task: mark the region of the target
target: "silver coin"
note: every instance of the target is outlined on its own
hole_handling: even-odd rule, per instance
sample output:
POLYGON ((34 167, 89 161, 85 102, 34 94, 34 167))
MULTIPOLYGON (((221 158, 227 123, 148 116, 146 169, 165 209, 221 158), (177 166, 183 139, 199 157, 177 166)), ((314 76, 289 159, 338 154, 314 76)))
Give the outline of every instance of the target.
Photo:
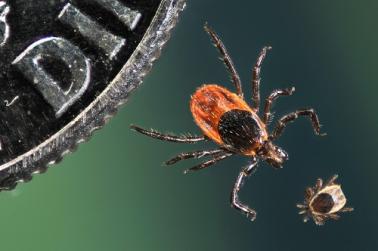
POLYGON ((167 41, 180 13, 185 8, 185 0, 50 0, 23 0, 11 1, 0 0, 0 161, 0 190, 8 190, 14 188, 17 182, 31 180, 32 174, 44 172, 48 166, 57 162, 67 153, 72 152, 79 143, 89 139, 93 131, 102 127, 116 111, 120 105, 124 104, 132 91, 140 85, 144 77, 150 70, 154 61, 160 56, 161 49, 167 41))

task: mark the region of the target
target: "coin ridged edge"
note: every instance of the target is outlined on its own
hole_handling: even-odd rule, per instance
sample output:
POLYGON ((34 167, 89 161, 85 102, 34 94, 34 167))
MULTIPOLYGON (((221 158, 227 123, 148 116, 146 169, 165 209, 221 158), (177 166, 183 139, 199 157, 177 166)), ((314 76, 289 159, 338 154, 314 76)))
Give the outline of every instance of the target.
POLYGON ((0 190, 11 190, 20 182, 26 182, 31 180, 33 174, 45 172, 50 165, 56 164, 63 159, 63 156, 76 150, 77 146, 81 143, 90 139, 94 131, 104 126, 115 114, 121 105, 127 102, 129 95, 141 84, 143 79, 151 69, 154 62, 159 58, 162 49, 170 37, 170 33, 177 23, 179 15, 184 9, 186 4, 186 0, 162 0, 162 1, 147 31, 136 49, 121 70, 113 80, 97 98, 72 121, 44 142, 16 158, 0 166, 0 190))

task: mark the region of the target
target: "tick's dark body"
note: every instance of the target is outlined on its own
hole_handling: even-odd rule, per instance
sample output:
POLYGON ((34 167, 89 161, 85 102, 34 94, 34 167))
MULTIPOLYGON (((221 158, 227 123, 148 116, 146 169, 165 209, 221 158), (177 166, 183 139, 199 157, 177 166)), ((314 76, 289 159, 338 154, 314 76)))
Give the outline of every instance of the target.
POLYGON ((331 195, 327 193, 324 193, 317 195, 316 199, 315 197, 312 203, 313 210, 319 213, 325 214, 330 212, 333 207, 335 203, 331 195))
POLYGON ((222 141, 227 145, 242 152, 245 152, 251 149, 253 149, 257 141, 259 141, 262 134, 262 131, 257 121, 255 120, 250 112, 236 109, 227 112, 223 114, 219 122, 218 128, 218 132, 221 137, 222 141))

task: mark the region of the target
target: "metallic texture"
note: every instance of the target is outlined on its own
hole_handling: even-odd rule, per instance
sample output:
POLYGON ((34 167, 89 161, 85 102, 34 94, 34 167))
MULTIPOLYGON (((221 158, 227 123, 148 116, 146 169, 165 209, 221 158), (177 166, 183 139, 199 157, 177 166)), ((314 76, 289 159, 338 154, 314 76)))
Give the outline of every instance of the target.
POLYGON ((126 39, 122 38, 118 36, 114 35, 102 27, 74 6, 69 3, 65 5, 65 6, 59 15, 58 18, 61 22, 70 26, 77 32, 78 32, 92 43, 101 48, 110 59, 114 58, 119 52, 122 47, 126 45, 126 39))
POLYGON ((136 26, 140 20, 142 16, 140 12, 131 9, 123 5, 123 4, 116 0, 93 0, 100 4, 106 9, 114 14, 118 17, 120 21, 124 23, 131 31, 135 29, 136 26))
POLYGON ((90 81, 91 66, 88 57, 87 59, 80 49, 64 38, 50 37, 38 41, 29 46, 21 55, 14 60, 13 64, 16 65, 22 74, 32 82, 41 93, 45 99, 54 109, 57 117, 59 117, 72 105, 80 98, 87 88, 90 81), (67 90, 63 90, 58 83, 48 72, 41 66, 40 61, 46 57, 55 58, 64 62, 72 75, 71 82, 67 90))
POLYGON ((7 41, 9 37, 10 33, 9 25, 7 22, 7 17, 10 11, 10 7, 4 1, 0 1, 0 46, 3 46, 7 41))
POLYGON ((147 31, 144 35, 142 40, 137 47, 121 70, 106 88, 94 100, 69 123, 56 133, 40 144, 27 152, 0 166, 0 190, 8 190, 14 188, 18 182, 27 181, 31 180, 33 173, 40 173, 45 171, 49 165, 54 164, 61 160, 64 155, 73 151, 78 144, 87 140, 95 130, 101 128, 112 116, 117 111, 118 107, 126 102, 128 97, 141 83, 144 77, 150 70, 154 61, 160 56, 162 47, 169 39, 171 30, 175 25, 178 19, 179 14, 185 8, 185 0, 162 0, 158 9, 147 31))

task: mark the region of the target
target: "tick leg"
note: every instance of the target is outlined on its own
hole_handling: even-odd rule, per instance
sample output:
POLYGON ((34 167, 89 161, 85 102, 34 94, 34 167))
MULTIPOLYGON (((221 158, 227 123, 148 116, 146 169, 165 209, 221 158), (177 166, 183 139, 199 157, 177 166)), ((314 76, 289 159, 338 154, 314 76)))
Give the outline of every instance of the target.
POLYGON ((266 56, 267 51, 273 48, 269 46, 265 46, 261 51, 259 56, 253 69, 252 84, 252 96, 253 106, 256 110, 256 113, 259 109, 260 103, 260 91, 261 71, 261 67, 262 63, 266 56))
POLYGON ((217 156, 207 161, 193 167, 184 171, 184 174, 186 174, 193 171, 196 171, 204 169, 213 165, 224 159, 233 155, 233 153, 227 152, 221 155, 217 156))
POLYGON ((341 217, 335 213, 331 214, 329 214, 328 217, 334 220, 337 220, 341 217))
POLYGON ((265 103, 264 112, 263 122, 267 125, 269 124, 271 116, 271 114, 270 112, 273 101, 275 101, 278 97, 283 96, 288 96, 292 95, 296 88, 292 87, 291 88, 283 89, 276 90, 271 93, 266 99, 265 103))
POLYGON ((245 180, 248 176, 250 176, 257 166, 257 160, 254 160, 252 164, 246 168, 243 169, 239 174, 237 178, 231 194, 231 206, 240 211, 244 214, 252 221, 254 221, 256 217, 256 211, 250 208, 246 205, 241 202, 240 202, 238 193, 242 187, 245 180))
POLYGON ((308 187, 307 189, 306 187, 305 194, 305 201, 308 202, 311 200, 315 193, 314 189, 310 187, 308 187))
POLYGON ((352 207, 345 207, 341 209, 340 212, 350 212, 354 210, 352 207))
POLYGON ((167 134, 163 134, 151 129, 152 130, 146 130, 142 128, 135 125, 131 125, 130 128, 140 133, 153 138, 165 141, 181 143, 196 143, 198 142, 207 140, 208 139, 204 136, 188 136, 182 135, 184 136, 179 136, 167 134))
POLYGON ((303 222, 307 223, 309 221, 310 217, 307 215, 306 214, 303 218, 303 222))
POLYGON ((180 154, 165 162, 166 165, 172 165, 182 160, 184 160, 192 158, 200 158, 208 156, 212 156, 220 153, 224 153, 225 151, 222 149, 216 149, 214 150, 204 150, 191 152, 185 153, 180 153, 180 154))
POLYGON ((318 178, 316 182, 315 188, 316 192, 319 192, 323 187, 323 180, 320 178, 318 178))
POLYGON ((319 215, 314 215, 312 216, 314 221, 316 225, 320 226, 324 225, 325 221, 327 218, 325 216, 319 215))
POLYGON ((327 186, 332 185, 333 185, 335 181, 338 177, 338 175, 334 175, 327 181, 326 185, 327 183, 327 186))
POLYGON ((240 78, 233 63, 231 58, 228 53, 226 48, 221 40, 212 28, 205 24, 204 28, 206 32, 210 35, 212 41, 215 46, 219 51, 222 57, 221 59, 223 60, 232 77, 232 81, 237 90, 237 94, 241 97, 243 97, 243 95, 240 78))
MULTIPOLYGON (((298 203, 297 205, 296 203, 296 207, 300 209, 307 209, 308 207, 306 205, 298 203)), ((302 213, 307 211, 300 211, 299 214, 304 214, 302 213)))
POLYGON ((297 119, 298 117, 303 116, 307 116, 311 120, 312 124, 315 134, 320 135, 318 136, 323 136, 327 135, 325 134, 320 133, 320 123, 317 115, 313 109, 302 109, 286 115, 284 116, 279 120, 277 125, 273 132, 270 136, 270 139, 273 140, 277 139, 282 133, 284 129, 287 125, 288 123, 293 121, 297 119))

